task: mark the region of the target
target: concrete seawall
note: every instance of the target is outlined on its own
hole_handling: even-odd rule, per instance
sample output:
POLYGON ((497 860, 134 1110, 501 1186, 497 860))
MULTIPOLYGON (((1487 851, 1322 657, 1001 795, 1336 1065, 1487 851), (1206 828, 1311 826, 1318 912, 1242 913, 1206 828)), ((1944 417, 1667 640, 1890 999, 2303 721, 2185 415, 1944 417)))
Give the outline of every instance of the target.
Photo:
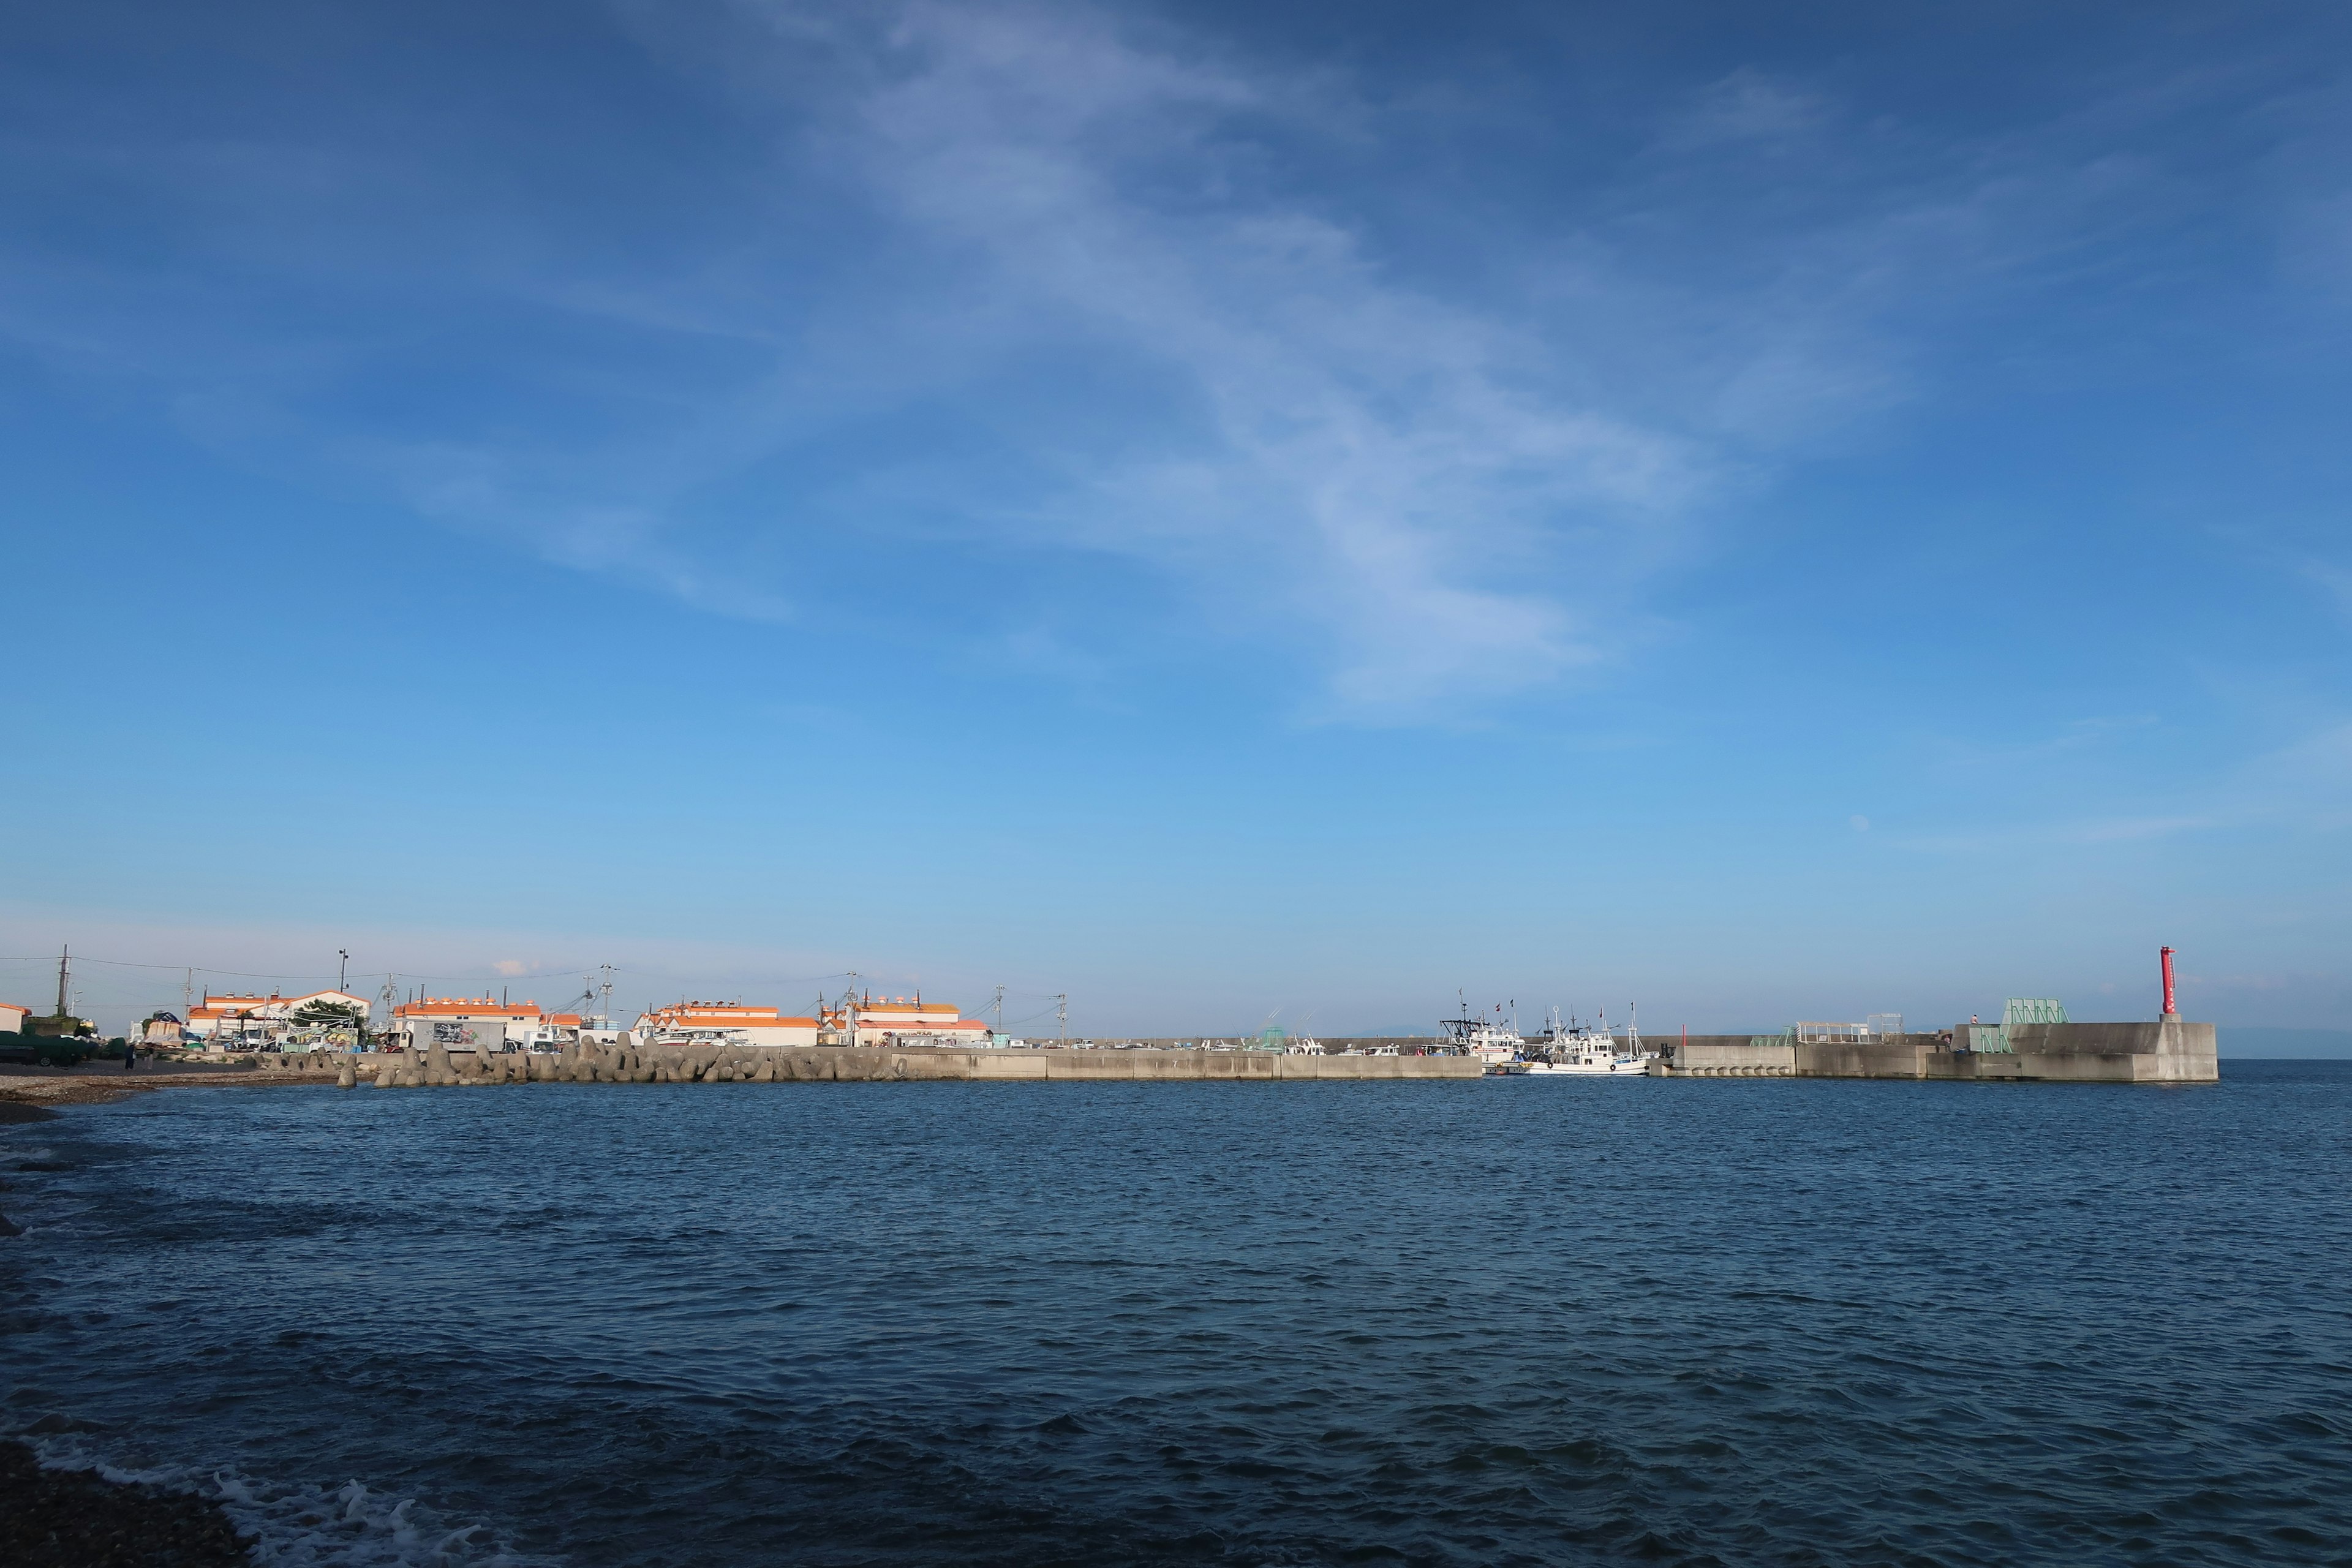
POLYGON ((837 1047, 611 1047, 572 1046, 560 1055, 450 1053, 438 1047, 422 1053, 353 1056, 337 1080, 347 1088, 365 1080, 379 1088, 478 1086, 534 1082, 747 1082, 969 1080, 1123 1081, 1338 1081, 1478 1078, 1481 1065, 1467 1058, 1297 1056, 1267 1052, 890 1049, 837 1047))
POLYGON ((1749 1037, 1699 1037, 1666 1043, 1653 1073, 1671 1077, 1776 1077, 2142 1083, 2215 1083, 2219 1079, 2215 1025, 2168 1020, 2160 1022, 2019 1025, 2010 1030, 2011 1051, 1956 1050, 1936 1035, 1906 1035, 1861 1042, 1758 1041, 1749 1037))

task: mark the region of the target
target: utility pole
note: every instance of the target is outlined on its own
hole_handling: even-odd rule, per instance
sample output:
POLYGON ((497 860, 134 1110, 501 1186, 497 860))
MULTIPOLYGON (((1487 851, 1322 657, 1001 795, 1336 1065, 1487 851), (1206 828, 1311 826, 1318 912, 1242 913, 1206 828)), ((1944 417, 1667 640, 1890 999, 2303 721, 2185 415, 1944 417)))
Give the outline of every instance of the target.
POLYGON ((611 997, 613 990, 612 977, 614 967, 608 963, 600 966, 603 975, 599 1020, 599 1027, 608 1030, 611 1026, 611 997))
POLYGON ((193 971, 191 967, 184 973, 184 1007, 181 1020, 184 1026, 188 1020, 188 1016, 193 1011, 193 971))
POLYGON ((996 1033, 1000 1035, 1003 1034, 1003 1006, 1006 987, 1000 984, 995 986, 995 994, 993 1005, 996 1023, 996 1033))
POLYGON ((1066 1047, 1067 1042, 1066 1021, 1066 994, 1057 994, 1057 1027, 1061 1043, 1066 1047))
POLYGON ((338 949, 340 961, 338 992, 347 992, 349 953, 347 950, 338 949))
POLYGON ((56 1016, 61 1019, 68 1016, 68 998, 69 945, 62 945, 58 978, 56 1011, 56 1016))

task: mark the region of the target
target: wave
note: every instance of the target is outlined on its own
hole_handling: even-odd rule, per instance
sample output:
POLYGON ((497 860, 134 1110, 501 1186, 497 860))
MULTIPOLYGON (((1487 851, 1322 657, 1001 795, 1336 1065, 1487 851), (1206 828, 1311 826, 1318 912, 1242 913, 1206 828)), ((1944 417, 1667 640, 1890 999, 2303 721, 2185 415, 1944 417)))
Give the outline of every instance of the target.
POLYGON ((75 1441, 26 1436, 44 1468, 92 1471, 110 1483, 148 1485, 193 1495, 217 1505, 241 1532, 253 1538, 252 1560, 265 1568, 559 1568, 562 1557, 524 1553, 513 1548, 488 1520, 470 1522, 414 1498, 354 1480, 331 1488, 254 1477, 232 1468, 174 1466, 142 1468, 117 1467, 75 1441))

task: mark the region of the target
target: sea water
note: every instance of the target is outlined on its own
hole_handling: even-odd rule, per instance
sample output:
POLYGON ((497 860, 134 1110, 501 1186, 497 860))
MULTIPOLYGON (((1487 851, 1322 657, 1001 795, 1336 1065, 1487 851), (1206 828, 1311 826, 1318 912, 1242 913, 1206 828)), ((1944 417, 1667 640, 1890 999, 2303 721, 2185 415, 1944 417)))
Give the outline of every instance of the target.
POLYGON ((411 1091, 213 1089, 156 1092, 0 1131, 0 1206, 28 1229, 0 1245, 0 1423, 51 1455, 221 1494, 273 1562, 575 1563, 2279 1563, 2352 1561, 2352 1064, 2228 1062, 2222 1084, 2183 1088, 1744 1080, 562 1086, 411 1091))

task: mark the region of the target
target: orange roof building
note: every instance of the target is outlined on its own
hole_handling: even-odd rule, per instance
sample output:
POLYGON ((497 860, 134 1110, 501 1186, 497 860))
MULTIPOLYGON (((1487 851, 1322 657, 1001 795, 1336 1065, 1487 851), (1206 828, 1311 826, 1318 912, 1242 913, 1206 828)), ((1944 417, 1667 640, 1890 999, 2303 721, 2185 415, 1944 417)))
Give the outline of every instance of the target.
POLYGON ((438 1044, 446 1049, 495 1052, 535 1043, 549 1020, 535 1000, 516 1004, 487 997, 419 997, 394 1007, 394 1027, 404 1048, 419 1052, 438 1044))
POLYGON ((701 1001, 684 1001, 646 1013, 637 1020, 635 1030, 640 1040, 656 1044, 725 1043, 770 1047, 814 1046, 817 1042, 818 1019, 784 1014, 777 1007, 701 1001))
POLYGON ((357 1016, 363 1021, 371 1009, 368 999, 338 990, 327 989, 289 997, 278 994, 206 994, 201 1005, 191 1008, 184 1028, 185 1035, 201 1040, 230 1039, 246 1040, 265 1038, 279 1031, 306 1005, 320 1005, 357 1009, 357 1016))
POLYGON ((992 1034, 984 1020, 965 1018, 955 1005, 924 1001, 920 995, 875 998, 869 992, 845 1009, 830 1010, 826 1021, 835 1034, 847 1036, 847 1042, 861 1047, 879 1047, 896 1044, 986 1047, 992 1043, 992 1034))

